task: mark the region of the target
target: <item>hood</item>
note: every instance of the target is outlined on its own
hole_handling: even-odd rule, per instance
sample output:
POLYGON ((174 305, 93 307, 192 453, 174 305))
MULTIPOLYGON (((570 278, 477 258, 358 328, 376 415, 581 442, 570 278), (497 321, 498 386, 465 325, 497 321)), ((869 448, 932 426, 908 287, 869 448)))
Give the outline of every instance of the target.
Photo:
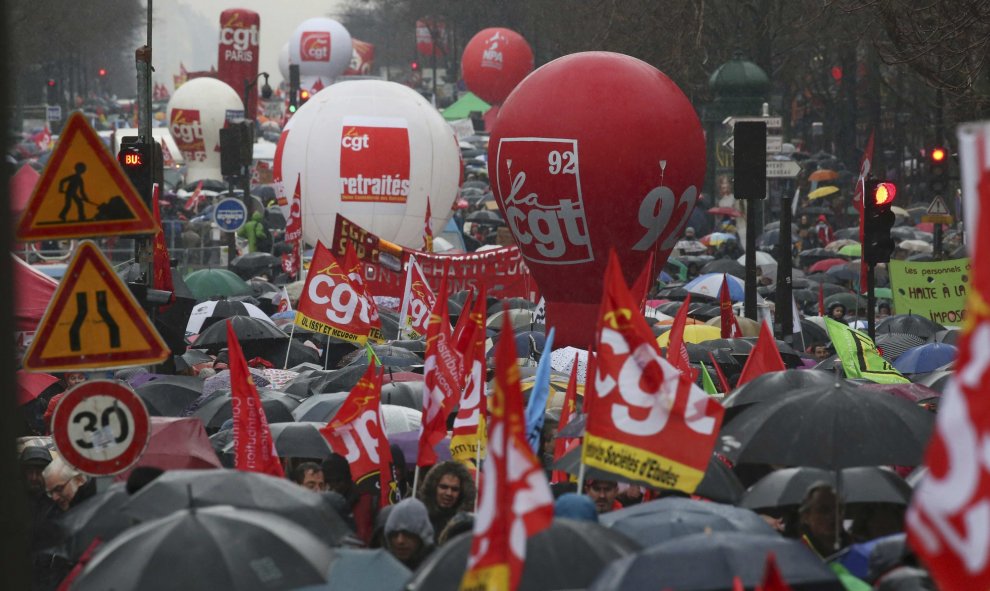
POLYGON ((388 515, 385 526, 385 533, 386 537, 397 531, 404 531, 412 533, 420 537, 424 545, 428 546, 434 544, 434 532, 425 505, 416 498, 408 498, 393 506, 388 515))

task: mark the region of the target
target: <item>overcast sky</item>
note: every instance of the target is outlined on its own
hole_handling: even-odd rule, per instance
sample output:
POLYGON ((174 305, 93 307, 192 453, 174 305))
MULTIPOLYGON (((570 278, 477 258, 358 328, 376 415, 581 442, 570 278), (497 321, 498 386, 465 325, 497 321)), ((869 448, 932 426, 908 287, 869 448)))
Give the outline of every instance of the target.
POLYGON ((260 71, 266 71, 272 76, 271 83, 275 87, 281 79, 278 67, 278 53, 298 25, 309 17, 328 16, 333 18, 343 0, 153 0, 153 62, 156 82, 165 84, 172 90, 172 75, 178 74, 180 61, 190 71, 207 70, 217 65, 220 12, 230 8, 242 8, 258 12, 260 19, 260 71))

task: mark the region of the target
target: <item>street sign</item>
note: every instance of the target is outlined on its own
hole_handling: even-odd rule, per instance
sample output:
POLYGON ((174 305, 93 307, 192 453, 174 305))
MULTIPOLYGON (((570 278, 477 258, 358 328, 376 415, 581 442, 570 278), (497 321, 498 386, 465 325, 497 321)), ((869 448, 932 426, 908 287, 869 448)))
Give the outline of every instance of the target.
POLYGON ((51 105, 46 107, 46 120, 50 122, 54 122, 61 121, 62 117, 61 106, 57 105, 51 105))
POLYGON ((782 117, 777 116, 773 117, 745 116, 729 116, 722 123, 733 128, 736 122, 765 122, 768 129, 778 129, 782 127, 782 117))
POLYGON ((769 178, 792 178, 797 176, 801 170, 800 165, 794 161, 766 161, 766 176, 769 178))
POLYGON ((50 158, 31 196, 17 229, 17 240, 26 241, 136 234, 154 234, 160 229, 146 205, 97 134, 80 113, 74 112, 69 118, 50 158))
POLYGON ((28 370, 69 371, 149 365, 164 361, 172 354, 134 297, 93 242, 83 240, 76 250, 37 330, 36 335, 23 359, 23 367, 28 370))
MULTIPOLYGON (((782 136, 773 136, 767 135, 767 144, 766 153, 781 153, 783 143, 782 136)), ((734 151, 734 136, 731 136, 724 141, 722 145, 731 151, 734 151)))
POLYGON ((217 203, 214 209, 214 221, 220 229, 226 232, 236 232, 246 223, 248 212, 247 207, 240 199, 234 198, 226 198, 217 203))
POLYGON ((142 401, 133 390, 119 382, 106 380, 91 380, 72 388, 59 402, 52 418, 52 434, 57 450, 67 463, 83 473, 95 476, 107 476, 122 472, 130 468, 140 459, 150 439, 151 431, 149 414, 142 401))
POLYGON ((925 214, 921 218, 922 222, 937 224, 953 224, 953 218, 941 196, 936 196, 927 209, 925 214))

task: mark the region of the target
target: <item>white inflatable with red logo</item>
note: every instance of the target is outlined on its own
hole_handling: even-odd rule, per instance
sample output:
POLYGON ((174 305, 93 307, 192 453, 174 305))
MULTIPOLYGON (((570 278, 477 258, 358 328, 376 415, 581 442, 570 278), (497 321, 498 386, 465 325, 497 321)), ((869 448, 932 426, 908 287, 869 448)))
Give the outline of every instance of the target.
POLYGON ((186 182, 193 182, 204 179, 222 180, 219 133, 228 120, 239 119, 244 117, 242 99, 235 90, 225 83, 213 78, 196 78, 185 83, 175 91, 168 104, 169 130, 187 164, 186 182))
POLYGON ((492 189, 509 227, 547 302, 547 324, 557 328, 557 344, 587 347, 592 340, 603 289, 603 277, 611 249, 617 253, 626 282, 634 285, 653 255, 653 272, 662 268, 694 208, 705 172, 705 143, 700 121, 691 103, 675 83, 657 69, 631 56, 604 52, 589 52, 565 56, 546 64, 522 81, 505 101, 492 132, 488 150, 492 189), (622 96, 621 108, 602 109, 608 97, 622 96))
POLYGON ((428 102, 412 89, 396 83, 373 80, 359 80, 337 83, 317 93, 297 111, 283 133, 275 159, 275 176, 282 179, 286 199, 282 203, 283 214, 288 218, 297 177, 301 179, 303 238, 311 246, 318 240, 331 244, 337 213, 387 240, 412 248, 421 247, 427 200, 431 203, 432 227, 437 231, 449 219, 460 181, 460 153, 451 128, 428 102))
POLYGON ((330 84, 348 68, 353 54, 351 36, 343 25, 337 21, 326 17, 317 17, 306 20, 297 27, 290 38, 289 55, 289 63, 298 64, 300 68, 301 86, 308 89, 317 90, 330 84))

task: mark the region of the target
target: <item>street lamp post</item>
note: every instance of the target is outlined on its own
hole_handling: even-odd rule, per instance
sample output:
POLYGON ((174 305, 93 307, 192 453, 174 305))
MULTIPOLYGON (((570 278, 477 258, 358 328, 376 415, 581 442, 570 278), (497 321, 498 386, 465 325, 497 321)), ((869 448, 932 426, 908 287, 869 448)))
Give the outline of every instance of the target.
MULTIPOLYGON (((256 86, 259 79, 264 77, 264 83, 261 89, 262 98, 269 99, 272 95, 272 89, 269 84, 269 73, 261 72, 252 79, 244 79, 243 101, 244 105, 244 119, 251 124, 245 127, 249 134, 248 141, 253 152, 254 136, 256 125, 256 115, 253 113, 249 115, 249 109, 251 92, 256 86)), ((250 214, 251 159, 246 159, 242 164, 242 198, 246 211, 250 214)), ((233 259, 233 246, 229 258, 233 259)), ((236 239, 232 237, 232 242, 236 243, 236 239)))

